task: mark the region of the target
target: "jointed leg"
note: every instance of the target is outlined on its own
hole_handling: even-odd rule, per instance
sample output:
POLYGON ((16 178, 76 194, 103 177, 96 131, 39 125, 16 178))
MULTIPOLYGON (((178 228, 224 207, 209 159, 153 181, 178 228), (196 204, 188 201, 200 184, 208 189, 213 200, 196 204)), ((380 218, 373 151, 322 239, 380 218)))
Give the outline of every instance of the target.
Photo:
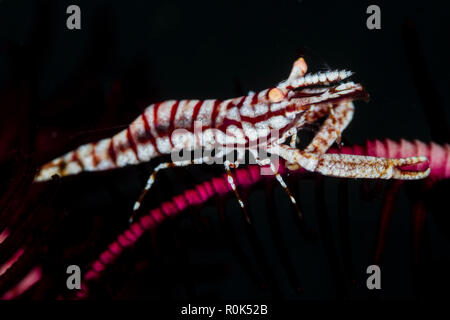
POLYGON ((303 217, 302 213, 296 201, 288 187, 281 175, 279 174, 277 168, 272 164, 274 163, 270 162, 270 167, 276 178, 279 183, 289 197, 291 202, 295 208, 300 218, 304 218, 303 217))
POLYGON ((340 140, 341 133, 348 125, 352 119, 354 111, 353 103, 349 102, 340 104, 336 107, 329 106, 329 115, 309 145, 303 150, 308 153, 321 154, 325 153, 336 140, 340 140))
POLYGON ((143 200, 155 181, 157 173, 161 170, 176 166, 176 164, 172 162, 165 162, 167 163, 162 163, 155 167, 153 171, 149 177, 146 183, 146 185, 144 189, 141 193, 138 199, 134 204, 133 209, 133 211, 130 218, 130 224, 134 219, 137 212, 140 207, 143 200))
MULTIPOLYGON (((297 143, 298 139, 297 135, 297 131, 290 137, 289 146, 292 148, 296 148, 297 143)), ((299 165, 296 163, 292 163, 286 162, 286 167, 290 170, 294 171, 298 169, 299 169, 299 165)))
POLYGON ((190 165, 196 163, 200 163, 209 160, 209 158, 200 158, 202 159, 191 160, 172 162, 168 162, 162 163, 155 167, 155 168, 151 174, 148 179, 145 187, 138 199, 133 206, 133 210, 132 214, 130 218, 130 222, 134 222, 133 221, 137 212, 140 207, 143 200, 145 196, 152 186, 155 181, 157 173, 162 169, 166 169, 172 167, 181 167, 190 165))
MULTIPOLYGON (((300 209, 296 201, 284 180, 282 177, 278 172, 278 170, 274 164, 270 159, 271 158, 266 158, 262 160, 258 157, 258 155, 254 150, 250 150, 250 153, 254 155, 253 156, 255 159, 257 164, 262 167, 266 165, 269 165, 270 169, 275 176, 277 180, 286 193, 289 197, 297 212, 299 217, 302 218, 302 214, 300 209)), ((291 138, 290 144, 294 149, 295 147, 295 140, 297 135, 295 133, 291 138)))
MULTIPOLYGON (((331 104, 320 106, 316 106, 317 109, 309 114, 307 118, 305 119, 307 123, 314 123, 328 113, 328 117, 322 125, 316 135, 310 143, 304 150, 304 152, 317 154, 319 155, 325 153, 336 140, 340 141, 340 137, 343 130, 347 127, 353 116, 354 110, 353 102, 345 102, 333 108, 331 104)), ((289 163, 288 161, 287 166, 290 170, 294 170, 298 169, 298 163, 289 163)), ((291 139, 291 147, 294 148, 294 146, 291 139)))
POLYGON ((283 145, 279 145, 274 147, 270 150, 272 153, 277 154, 289 162, 297 163, 302 167, 311 172, 318 172, 324 175, 337 177, 358 178, 371 178, 412 180, 425 178, 429 175, 430 169, 423 171, 404 171, 400 169, 403 166, 407 166, 419 164, 429 160, 425 157, 415 157, 396 159, 340 154, 324 154, 320 155, 308 153, 283 145))
POLYGON ((309 145, 302 151, 290 148, 286 146, 280 146, 285 156, 278 154, 290 162, 297 163, 308 171, 312 171, 319 172, 325 175, 340 177, 366 178, 399 179, 420 179, 428 176, 429 170, 419 172, 401 171, 399 167, 421 163, 427 161, 427 157, 415 157, 399 159, 378 158, 362 156, 338 154, 324 154, 328 149, 340 136, 341 132, 345 129, 352 118, 354 108, 352 102, 339 104, 335 109, 330 109, 330 114, 319 131, 309 145), (291 158, 296 160, 291 162, 291 158))
POLYGON ((419 164, 429 160, 424 156, 395 159, 364 156, 340 154, 323 154, 320 159, 316 171, 325 175, 342 177, 359 178, 371 178, 411 180, 421 179, 427 177, 430 172, 430 168, 424 171, 412 171, 400 170, 401 167, 419 164))
POLYGON ((238 193, 236 185, 230 169, 231 168, 236 166, 232 164, 228 161, 225 161, 224 165, 227 175, 227 180, 237 199, 239 204, 243 211, 245 219, 248 224, 251 224, 250 218, 247 210, 245 204, 238 193))
POLYGON ((297 136, 297 130, 295 130, 295 132, 290 138, 290 140, 289 145, 293 148, 297 147, 296 146, 298 137, 297 136))

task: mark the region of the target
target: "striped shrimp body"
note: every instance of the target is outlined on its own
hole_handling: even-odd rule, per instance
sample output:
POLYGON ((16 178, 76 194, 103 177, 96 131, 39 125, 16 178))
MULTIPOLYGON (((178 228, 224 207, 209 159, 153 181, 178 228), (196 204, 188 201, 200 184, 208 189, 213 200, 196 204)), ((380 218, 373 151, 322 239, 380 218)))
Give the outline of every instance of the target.
MULTIPOLYGON (((294 67, 290 78, 300 87, 306 87, 301 91, 296 92, 287 80, 276 88, 267 89, 260 92, 223 101, 215 100, 185 100, 177 101, 171 100, 150 105, 128 128, 109 138, 86 144, 43 166, 36 177, 35 181, 47 181, 54 175, 65 176, 87 171, 107 170, 148 161, 160 155, 169 154, 175 150, 191 150, 198 148, 225 146, 229 144, 245 147, 252 143, 260 144, 260 140, 272 145, 283 141, 306 122, 313 122, 326 114, 329 110, 328 100, 339 98, 339 91, 329 94, 330 89, 315 93, 307 87, 318 81, 312 76, 300 77, 301 81, 292 76, 300 72, 298 65, 305 64, 302 58, 294 67), (270 138, 270 130, 278 130, 279 136, 270 138), (195 134, 195 129, 200 129, 200 136, 195 134), (320 94, 325 92, 329 95, 320 94)), ((349 71, 323 73, 323 76, 336 82, 350 76, 349 71)), ((351 97, 348 93, 363 92, 361 86, 352 84, 352 88, 343 94, 341 98, 351 97)))
MULTIPOLYGON (((54 175, 65 176, 87 171, 107 170, 145 162, 161 155, 175 153, 181 150, 208 149, 220 150, 214 157, 222 155, 222 150, 229 150, 229 146, 238 151, 237 164, 242 161, 242 151, 250 151, 259 165, 269 165, 277 179, 295 203, 287 187, 270 159, 260 159, 250 146, 258 146, 270 154, 284 158, 291 166, 300 166, 309 171, 339 177, 397 179, 420 179, 429 175, 429 169, 424 171, 403 171, 400 167, 412 165, 427 161, 427 157, 415 157, 396 159, 326 153, 330 146, 337 140, 352 118, 354 109, 352 101, 369 97, 362 86, 347 80, 352 74, 348 71, 331 71, 308 74, 306 62, 301 58, 294 63, 288 79, 271 88, 244 96, 223 101, 217 100, 195 100, 167 101, 151 105, 126 129, 112 137, 84 145, 42 166, 36 176, 34 181, 47 181, 54 175), (296 132, 308 124, 314 123, 325 117, 326 118, 313 140, 303 151, 295 147, 296 132), (291 144, 284 144, 290 138, 291 144)), ((144 191, 134 207, 135 212, 139 207, 142 199, 153 183, 159 170, 173 166, 184 166, 196 162, 189 160, 176 161, 172 158, 173 162, 163 163, 157 166, 149 178, 144 191)), ((225 168, 229 176, 228 180, 242 207, 230 170, 233 164, 225 160, 225 168)), ((211 156, 205 156, 198 161, 203 162, 211 161, 211 156)))

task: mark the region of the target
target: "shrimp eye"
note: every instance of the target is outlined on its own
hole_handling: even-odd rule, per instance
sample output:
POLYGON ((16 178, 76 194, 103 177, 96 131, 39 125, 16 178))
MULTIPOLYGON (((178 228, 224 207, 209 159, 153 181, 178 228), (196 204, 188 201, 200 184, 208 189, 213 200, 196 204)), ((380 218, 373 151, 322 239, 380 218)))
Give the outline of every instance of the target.
POLYGON ((268 95, 269 100, 273 103, 277 103, 283 100, 284 98, 284 94, 282 90, 278 88, 273 88, 269 90, 268 95))

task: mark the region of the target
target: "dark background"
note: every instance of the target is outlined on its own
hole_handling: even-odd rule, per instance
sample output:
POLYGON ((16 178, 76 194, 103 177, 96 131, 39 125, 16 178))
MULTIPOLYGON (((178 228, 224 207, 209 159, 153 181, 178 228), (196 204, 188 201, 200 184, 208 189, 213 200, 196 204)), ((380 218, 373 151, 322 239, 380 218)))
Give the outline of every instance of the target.
MULTIPOLYGON (((0 153, 5 160, 13 153, 20 159, 2 167, 2 191, 6 192, 20 175, 19 164, 27 159, 37 166, 83 143, 111 135, 125 127, 149 104, 166 99, 212 98, 225 99, 270 87, 287 77, 293 62, 300 55, 304 55, 311 71, 330 68, 351 69, 372 96, 369 103, 357 102, 354 119, 343 135, 346 144, 363 144, 367 139, 398 138, 449 143, 449 8, 447 2, 419 1, 211 1, 202 3, 190 1, 40 1, 2 0, 0 4, 0 51, 1 133, 0 153), (81 7, 81 30, 68 30, 66 9, 72 3, 81 7), (368 30, 366 9, 372 3, 381 7, 381 30, 368 30)), ((323 237, 315 243, 306 242, 293 225, 288 199, 277 187, 275 209, 292 263, 302 286, 302 294, 297 294, 290 285, 272 237, 263 187, 255 187, 249 198, 254 224, 276 284, 260 290, 233 253, 230 237, 250 255, 254 256, 235 199, 226 203, 235 231, 232 235, 221 230, 215 203, 209 204, 196 214, 209 220, 209 227, 199 229, 188 214, 178 221, 162 226, 157 247, 152 249, 150 237, 143 238, 135 249, 127 253, 96 287, 94 297, 143 298, 204 298, 231 299, 280 297, 292 299, 443 298, 448 284, 449 251, 448 220, 437 219, 448 212, 448 184, 430 192, 433 205, 426 221, 425 268, 416 275, 412 261, 411 193, 401 189, 389 230, 382 268, 382 290, 373 295, 365 288, 366 268, 372 263, 384 190, 388 183, 381 183, 381 191, 371 191, 370 202, 361 198, 361 181, 349 181, 349 235, 351 246, 351 262, 355 283, 347 282, 342 286, 332 260, 341 261, 344 249, 340 246, 337 213, 340 179, 326 178, 324 183, 329 231, 318 225, 315 180, 300 181, 300 198, 305 216, 321 233, 328 233, 333 249, 324 244, 323 237)), ((48 272, 47 284, 30 297, 54 298, 64 292, 64 267, 69 264, 86 265, 124 228, 132 205, 151 171, 152 164, 117 171, 69 178, 58 184, 56 195, 44 205, 53 210, 53 215, 42 214, 43 220, 62 221, 48 228, 49 236, 35 235, 45 240, 45 255, 39 257, 48 272), (94 232, 95 236, 91 243, 69 254, 65 251, 94 232)), ((220 173, 220 168, 190 168, 162 173, 153 194, 144 208, 154 208, 161 200, 186 188, 202 175, 211 176, 220 173)), ((15 196, 19 199, 33 188, 29 187, 15 196)))

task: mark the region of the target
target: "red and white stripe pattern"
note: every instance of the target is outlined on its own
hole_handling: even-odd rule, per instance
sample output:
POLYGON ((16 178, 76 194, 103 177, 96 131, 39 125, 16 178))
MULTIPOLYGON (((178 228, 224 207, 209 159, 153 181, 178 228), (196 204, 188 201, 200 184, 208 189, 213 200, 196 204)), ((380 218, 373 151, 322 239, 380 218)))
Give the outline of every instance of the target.
MULTIPOLYGON (((340 135, 352 118, 353 112, 352 100, 366 98, 367 95, 361 85, 350 82, 341 83, 352 74, 348 71, 334 71, 306 74, 307 67, 305 62, 301 57, 294 64, 289 78, 275 87, 241 97, 223 101, 217 100, 171 100, 151 105, 126 129, 111 138, 84 145, 44 165, 34 180, 39 181, 49 180, 53 175, 65 176, 87 171, 106 170, 144 162, 163 154, 168 154, 182 150, 189 151, 196 149, 214 149, 220 153, 222 149, 229 151, 236 148, 240 154, 251 146, 261 146, 271 153, 297 160, 297 164, 305 164, 307 169, 315 171, 320 157, 340 135), (293 150, 283 150, 279 146, 306 124, 314 122, 326 115, 330 116, 304 154, 299 149, 294 157, 293 150)), ((174 161, 173 165, 187 165, 195 161, 174 161)), ((327 173, 333 176, 332 167, 327 173)), ((170 164, 163 164, 165 169, 170 164)))
POLYGON ((291 122, 299 111, 295 109, 299 104, 289 105, 285 102, 273 104, 268 103, 267 90, 245 96, 224 101, 214 100, 193 100, 167 101, 151 105, 126 129, 112 137, 83 145, 43 166, 36 178, 36 182, 48 180, 54 175, 65 176, 79 173, 83 171, 91 171, 106 170, 141 163, 163 154, 169 154, 175 150, 192 150, 196 148, 211 148, 217 145, 239 145, 248 146, 251 142, 256 143, 263 138, 268 138, 271 130, 277 130, 281 133, 296 124, 291 122), (201 126, 195 128, 196 121, 201 126), (195 135, 196 131, 201 133, 201 136, 195 135))

